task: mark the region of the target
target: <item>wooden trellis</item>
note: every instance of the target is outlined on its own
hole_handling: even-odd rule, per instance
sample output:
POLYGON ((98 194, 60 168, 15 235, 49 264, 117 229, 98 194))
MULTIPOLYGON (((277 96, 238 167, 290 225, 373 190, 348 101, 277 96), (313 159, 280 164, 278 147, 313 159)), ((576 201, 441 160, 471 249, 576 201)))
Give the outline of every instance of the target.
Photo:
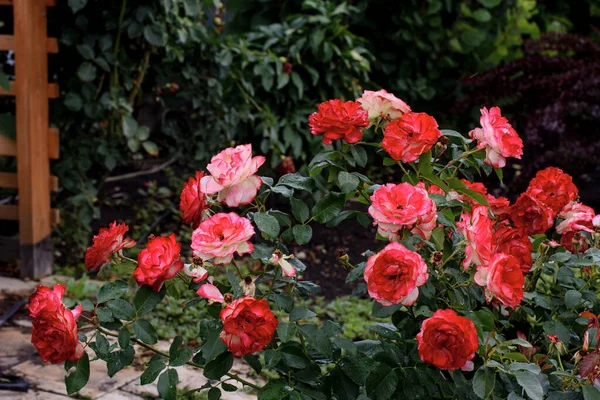
POLYGON ((48 100, 59 96, 59 89, 57 85, 48 83, 48 53, 58 53, 58 40, 47 37, 46 7, 55 5, 55 0, 0 0, 0 6, 12 6, 14 19, 14 35, 0 35, 0 51, 14 50, 15 70, 15 81, 11 83, 9 92, 0 88, 0 95, 15 96, 16 139, 12 140, 0 134, 0 156, 15 156, 17 160, 17 173, 0 173, 0 187, 18 188, 18 205, 0 205, 0 220, 19 220, 19 239, 12 241, 4 239, 0 244, 4 259, 13 255, 20 258, 20 272, 22 277, 37 278, 52 273, 52 254, 51 225, 58 222, 58 211, 51 208, 50 191, 56 190, 58 183, 56 177, 50 176, 49 160, 59 158, 59 144, 58 131, 49 127, 49 115, 48 100))

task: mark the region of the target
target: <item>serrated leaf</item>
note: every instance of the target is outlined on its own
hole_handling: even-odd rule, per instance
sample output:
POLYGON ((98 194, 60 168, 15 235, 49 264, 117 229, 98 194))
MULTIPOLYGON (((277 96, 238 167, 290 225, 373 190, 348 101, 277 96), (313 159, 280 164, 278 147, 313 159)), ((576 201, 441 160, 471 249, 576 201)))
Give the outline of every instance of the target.
POLYGON ((158 292, 154 291, 150 286, 144 285, 138 289, 134 298, 133 303, 136 312, 138 316, 146 314, 150 312, 161 302, 165 295, 166 291, 164 287, 158 292))
POLYGON ((369 397, 374 400, 387 400, 391 398, 396 389, 398 383, 398 379, 394 371, 390 367, 385 364, 379 364, 377 367, 370 371, 365 380, 365 388, 369 397))
POLYGON ((345 198, 344 194, 331 192, 326 195, 313 207, 312 212, 313 218, 316 222, 321 223, 325 223, 330 220, 334 218, 342 209, 345 203, 345 198))
POLYGON ((133 327, 134 333, 137 338, 143 342, 147 344, 157 344, 157 333, 155 329, 149 321, 140 319, 134 322, 133 327))
POLYGON ((116 280, 118 281, 108 283, 104 285, 99 289, 97 297, 98 303, 102 303, 106 302, 110 300, 119 298, 125 294, 128 290, 128 286, 126 282, 120 280, 116 280))
POLYGON ((262 365, 259 358, 256 356, 252 354, 248 354, 243 357, 243 358, 254 371, 259 374, 262 370, 262 365))
POLYGON ((297 329, 295 324, 283 322, 280 322, 277 328, 277 333, 279 337, 279 338, 282 342, 286 342, 290 340, 296 335, 297 329))
POLYGON ((277 238, 280 228, 278 220, 273 216, 266 213, 260 212, 262 213, 254 213, 253 219, 259 230, 263 233, 265 238, 272 239, 277 238))
POLYGON ((312 230, 311 226, 307 225, 295 225, 292 229, 293 234, 295 240, 298 245, 302 245, 306 244, 311 241, 312 235, 312 230))
POLYGON ((476 372, 474 376, 472 384, 474 392, 478 397, 482 399, 486 399, 490 397, 493 391, 495 384, 495 372, 492 368, 488 368, 482 365, 476 372))
POLYGON ((159 378, 157 388, 160 395, 162 399, 167 400, 176 400, 177 394, 176 388, 178 381, 178 372, 174 369, 168 369, 161 374, 159 378))
POLYGON ((308 207, 304 202, 293 197, 290 197, 291 210, 292 214, 297 221, 304 223, 309 217, 310 212, 308 207))
POLYGON ((65 381, 67 392, 70 395, 74 394, 80 391, 87 383, 89 379, 90 374, 89 357, 85 351, 83 355, 74 365, 75 367, 75 371, 65 377, 65 381))
POLYGON ((233 365, 233 355, 229 352, 225 352, 220 354, 213 360, 207 363, 204 369, 204 376, 209 379, 218 380, 230 370, 233 365))
POLYGON ((316 316, 316 314, 305 306, 295 306, 290 313, 289 319, 291 323, 299 320, 311 318, 316 316))
POLYGON ((145 385, 154 382, 160 373, 165 367, 165 358, 159 355, 154 355, 150 361, 147 365, 146 368, 140 377, 140 381, 141 385, 145 385))
POLYGON ((80 80, 84 82, 90 82, 94 80, 96 78, 97 74, 97 69, 94 65, 89 62, 83 62, 78 69, 77 74, 80 80))
POLYGON ((113 316, 119 319, 130 321, 135 318, 135 312, 132 305, 128 302, 124 300, 119 298, 120 299, 115 299, 107 301, 107 305, 111 311, 113 316))
POLYGON ((524 371, 520 370, 513 373, 516 378, 518 383, 525 391, 529 397, 533 400, 543 400, 544 392, 541 384, 536 375, 528 371, 524 371))

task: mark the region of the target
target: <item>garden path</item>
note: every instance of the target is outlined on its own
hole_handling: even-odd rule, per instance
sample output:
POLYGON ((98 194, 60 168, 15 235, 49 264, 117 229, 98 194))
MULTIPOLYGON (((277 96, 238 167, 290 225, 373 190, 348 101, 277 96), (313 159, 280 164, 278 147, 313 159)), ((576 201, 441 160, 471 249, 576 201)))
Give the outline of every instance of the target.
MULTIPOLYGON (((21 377, 29 383, 30 387, 28 393, 0 390, 0 400, 68 400, 64 382, 65 371, 62 365, 50 365, 42 362, 31 342, 31 321, 21 316, 15 316, 11 321, 0 328, 0 375, 7 374, 21 377)), ((79 394, 84 398, 104 400, 140 400, 158 397, 157 383, 141 386, 138 380, 143 371, 141 367, 150 357, 146 354, 136 351, 136 359, 132 365, 119 372, 112 379, 107 376, 105 362, 97 360, 90 363, 90 379, 85 388, 79 394)), ((27 297, 33 292, 38 282, 26 282, 16 279, 0 277, 0 300, 4 298, 27 297)), ((202 386, 207 380, 199 369, 187 366, 177 368, 180 382, 178 389, 190 389, 202 386)), ((252 376, 251 371, 243 361, 235 360, 232 371, 250 382, 257 382, 256 376, 252 376)), ((257 395, 240 390, 233 393, 222 392, 222 400, 241 400, 254 399, 257 395)), ((159 342, 157 347, 168 351, 169 342, 159 342)), ((53 285, 56 279, 51 277, 43 280, 42 284, 53 285)), ((87 349, 91 360, 94 352, 87 349)))

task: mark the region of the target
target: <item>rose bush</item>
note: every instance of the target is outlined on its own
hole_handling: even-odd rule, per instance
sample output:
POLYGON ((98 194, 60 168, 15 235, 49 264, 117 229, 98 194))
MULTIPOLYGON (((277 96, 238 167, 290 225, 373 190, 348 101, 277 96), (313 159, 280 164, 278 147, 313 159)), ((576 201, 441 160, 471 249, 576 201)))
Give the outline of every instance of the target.
POLYGON ((471 139, 455 131, 439 129, 433 117, 414 111, 404 102, 384 90, 366 93, 356 101, 329 100, 309 117, 310 134, 321 135, 326 147, 308 166, 308 175, 289 173, 276 180, 256 174, 265 158, 254 156, 250 144, 222 150, 207 166, 208 174, 198 171, 185 185, 181 197, 182 219, 194 229, 190 241, 178 243, 172 234, 151 238, 134 260, 123 254, 135 242, 126 236, 127 226, 116 222, 96 236, 85 258, 90 271, 110 271, 111 275, 132 269, 114 267, 122 263, 135 267, 133 274, 117 277, 99 289, 96 304, 84 304, 70 311, 61 302, 65 287, 41 288, 30 298, 34 332, 32 340, 45 362, 65 362, 68 393, 82 390, 89 378, 89 351, 106 362, 110 377, 134 361, 134 344, 155 353, 140 378, 142 385, 158 381, 158 391, 164 399, 175 399, 178 380, 176 367, 187 364, 201 369, 208 382, 192 391, 207 390, 209 400, 244 386, 255 390, 259 399, 489 399, 600 399, 599 301, 600 217, 581 202, 570 177, 554 167, 541 171, 512 206, 507 198, 495 198, 477 178, 494 174, 502 181, 502 169, 509 157, 521 157, 522 141, 498 107, 482 108, 481 127, 470 130, 471 139), (298 300, 319 292, 319 286, 302 278, 306 267, 291 251, 311 241, 313 225, 325 224, 330 228, 352 217, 381 240, 381 246, 366 250, 356 261, 340 251, 339 265, 348 269, 347 283, 354 282, 353 295, 373 298, 372 315, 382 320, 371 328, 380 338, 353 342, 339 336, 344 327, 324 315, 317 315, 298 300), (204 302, 210 317, 199 321, 195 346, 187 346, 176 336, 168 352, 156 348, 157 332, 146 317, 166 295, 178 297, 183 290, 198 293, 193 302, 204 302), (241 357, 258 374, 267 369, 267 384, 252 383, 230 371, 235 357, 241 357), (396 168, 396 181, 376 183, 378 176, 366 176, 382 165, 396 168), (270 197, 281 196, 290 206, 281 210, 271 208, 270 197))

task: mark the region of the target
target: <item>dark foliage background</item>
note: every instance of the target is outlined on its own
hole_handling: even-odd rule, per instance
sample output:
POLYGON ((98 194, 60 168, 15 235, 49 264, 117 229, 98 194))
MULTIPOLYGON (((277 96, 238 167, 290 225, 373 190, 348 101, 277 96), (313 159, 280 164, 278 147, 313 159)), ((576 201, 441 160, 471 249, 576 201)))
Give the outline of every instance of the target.
MULTIPOLYGON (((531 0, 409 0, 398 2, 379 0, 353 0, 345 2, 326 0, 283 1, 279 0, 66 0, 49 9, 49 34, 60 39, 60 54, 50 56, 50 76, 61 86, 61 98, 51 103, 51 122, 61 131, 61 158, 51 165, 63 188, 54 201, 63 214, 55 235, 61 255, 75 254, 61 263, 78 262, 93 229, 114 219, 141 216, 154 221, 176 211, 178 191, 187 175, 203 167, 215 150, 241 142, 249 142, 269 159, 266 168, 282 171, 280 163, 302 169, 322 144, 309 135, 306 119, 320 101, 331 98, 355 99, 365 89, 385 88, 408 102, 414 110, 430 112, 443 126, 466 132, 475 125, 480 106, 499 103, 528 144, 527 159, 506 173, 503 191, 518 191, 534 171, 551 160, 573 174, 585 175, 596 167, 597 69, 596 27, 600 8, 598 0, 542 2, 531 0), (569 36, 548 35, 535 42, 545 32, 570 32, 569 36), (144 205, 151 194, 160 200, 144 205)), ((2 98, 0 133, 14 135, 13 106, 9 98, 2 98)), ((2 7, 3 33, 12 33, 10 7, 2 7)), ((11 54, 6 54, 3 70, 8 77, 12 75, 11 54)), ((2 158, 0 166, 4 170, 14 170, 14 159, 2 158)), ((10 192, 3 192, 3 201, 15 201, 10 192)), ((142 235, 151 227, 133 225, 142 235)))

